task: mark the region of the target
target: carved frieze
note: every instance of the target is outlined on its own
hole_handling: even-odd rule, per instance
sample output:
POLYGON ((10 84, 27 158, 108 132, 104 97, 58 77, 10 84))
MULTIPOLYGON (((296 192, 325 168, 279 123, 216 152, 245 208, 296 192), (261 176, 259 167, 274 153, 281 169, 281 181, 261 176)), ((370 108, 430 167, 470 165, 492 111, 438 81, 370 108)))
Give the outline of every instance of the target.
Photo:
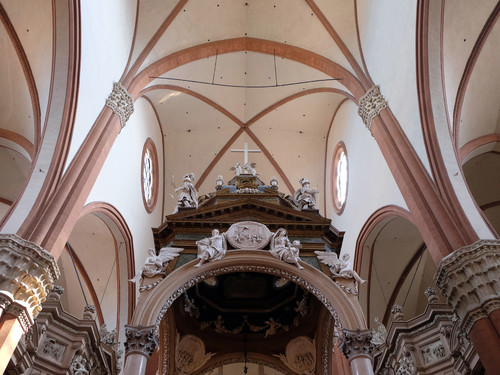
POLYGON ((500 308, 500 286, 496 281, 500 276, 500 240, 479 240, 472 244, 454 251, 443 259, 435 275, 436 285, 440 288, 443 295, 447 298, 448 302, 462 321, 462 328, 468 333, 476 321, 489 316, 492 311, 500 308))
POLYGON ((54 281, 59 277, 60 272, 54 258, 45 250, 32 242, 26 241, 14 234, 0 234, 0 307, 5 311, 17 316, 25 331, 33 324, 33 320, 41 309, 41 304, 45 301, 54 281))
POLYGON ((126 89, 122 86, 120 82, 115 82, 113 85, 113 89, 112 91, 106 100, 106 106, 112 109, 115 114, 119 116, 122 128, 125 127, 126 123, 133 112, 134 112, 133 99, 126 89))
POLYGON ((260 223, 252 221, 244 221, 231 225, 226 234, 227 240, 234 248, 245 250, 256 250, 263 249, 268 243, 272 234, 266 226, 260 223))
POLYGON ((413 359, 411 355, 407 350, 401 357, 398 361, 397 369, 396 371, 396 375, 415 375, 417 370, 413 359))
POLYGON ((372 342, 373 334, 372 330, 353 330, 343 329, 341 342, 339 346, 343 353, 347 359, 351 360, 358 357, 365 357, 371 360, 373 351, 375 346, 372 342))
POLYGON ((58 361, 60 360, 64 352, 66 346, 59 343, 53 338, 47 338, 42 344, 41 349, 41 353, 54 359, 58 361))
POLYGON ((370 131, 371 129, 371 124, 374 117, 378 115, 384 109, 388 107, 387 103, 384 98, 381 94, 379 85, 375 85, 362 96, 359 102, 358 114, 362 119, 363 122, 370 131))
POLYGON ((144 355, 149 358, 159 344, 158 336, 156 330, 156 326, 140 327, 136 327, 125 325, 125 333, 126 337, 125 348, 127 355, 133 352, 139 353, 144 355))
POLYGON ((441 341, 439 340, 434 342, 433 342, 422 347, 420 349, 422 356, 426 365, 430 364, 445 357, 446 354, 445 349, 441 341))

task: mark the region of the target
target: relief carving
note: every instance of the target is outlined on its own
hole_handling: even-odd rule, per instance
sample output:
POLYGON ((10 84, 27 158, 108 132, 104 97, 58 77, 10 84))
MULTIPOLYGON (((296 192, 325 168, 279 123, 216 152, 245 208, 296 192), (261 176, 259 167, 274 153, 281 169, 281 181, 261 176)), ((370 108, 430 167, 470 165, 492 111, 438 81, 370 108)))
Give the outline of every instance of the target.
POLYGON ((226 237, 229 243, 235 248, 245 250, 258 250, 262 249, 267 245, 272 234, 266 226, 257 222, 249 221, 244 221, 231 225, 231 226, 226 233, 226 237))
POLYGON ((285 350, 285 355, 281 354, 275 356, 281 359, 282 362, 295 372, 302 375, 315 375, 316 359, 316 353, 315 342, 308 337, 304 336, 299 336, 288 343, 285 350))
POLYGON ((181 338, 177 333, 175 355, 175 364, 176 370, 179 375, 188 375, 193 373, 204 365, 214 354, 210 353, 206 353, 205 345, 201 339, 193 335, 186 335, 181 338))

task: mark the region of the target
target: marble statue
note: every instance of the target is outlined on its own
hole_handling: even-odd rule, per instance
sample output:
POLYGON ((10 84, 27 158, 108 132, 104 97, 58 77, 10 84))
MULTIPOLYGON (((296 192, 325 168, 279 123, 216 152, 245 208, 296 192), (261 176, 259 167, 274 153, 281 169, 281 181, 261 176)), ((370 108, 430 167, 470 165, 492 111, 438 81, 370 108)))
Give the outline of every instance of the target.
POLYGON ((318 208, 316 204, 316 195, 319 194, 319 191, 310 187, 310 181, 306 178, 302 178, 298 181, 302 186, 294 192, 294 200, 299 210, 317 210, 318 208))
POLYGON ((279 228, 273 235, 270 242, 270 251, 271 255, 276 258, 284 261, 291 264, 295 264, 299 269, 304 269, 299 263, 299 250, 301 247, 300 241, 296 240, 292 242, 288 239, 287 232, 285 228, 279 228))
POLYGON ((255 169, 256 163, 252 163, 246 162, 242 166, 238 161, 235 166, 230 169, 234 170, 236 175, 239 176, 243 174, 249 174, 253 176, 257 176, 258 173, 257 173, 255 169))
POLYGON ((108 330, 106 324, 104 323, 99 329, 100 341, 105 344, 111 347, 114 347, 117 343, 116 339, 117 333, 116 328, 111 331, 108 330))
POLYGON ((135 283, 141 279, 146 277, 149 278, 153 277, 157 275, 163 275, 168 262, 178 256, 183 249, 183 248, 165 247, 160 249, 159 255, 156 255, 155 249, 149 249, 149 255, 146 259, 144 265, 133 278, 133 279, 128 280, 135 283))
POLYGON ((375 345, 377 346, 381 345, 385 343, 387 338, 387 331, 384 325, 379 321, 378 317, 374 318, 376 325, 377 323, 377 330, 376 332, 373 328, 372 331, 372 338, 371 342, 375 345))
POLYGON ((321 262, 329 267, 332 274, 332 279, 340 278, 349 279, 353 279, 361 284, 367 282, 361 278, 352 268, 349 262, 350 257, 349 254, 343 254, 340 260, 337 255, 337 254, 333 252, 321 251, 315 251, 316 256, 321 262))
POLYGON ((214 229, 212 232, 212 236, 208 238, 205 238, 196 242, 198 249, 198 253, 197 258, 200 259, 198 264, 195 265, 195 267, 199 267, 207 261, 222 259, 225 255, 227 251, 226 237, 225 233, 220 234, 218 230, 214 229))
POLYGON ((193 183, 195 179, 194 173, 189 173, 183 176, 183 185, 175 189, 175 192, 178 193, 178 199, 176 207, 173 213, 177 213, 180 207, 189 207, 198 208, 198 194, 196 189, 193 183))

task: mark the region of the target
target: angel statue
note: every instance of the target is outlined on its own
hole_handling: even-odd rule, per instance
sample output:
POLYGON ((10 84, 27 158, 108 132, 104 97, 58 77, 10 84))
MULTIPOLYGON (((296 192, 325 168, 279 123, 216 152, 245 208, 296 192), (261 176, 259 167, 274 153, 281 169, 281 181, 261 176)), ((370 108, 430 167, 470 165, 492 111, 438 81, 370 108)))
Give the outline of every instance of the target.
POLYGON ((178 198, 176 207, 173 213, 177 213, 180 207, 189 207, 198 208, 198 193, 193 183, 195 179, 194 173, 189 173, 183 176, 183 185, 175 188, 175 192, 178 193, 178 198))
POLYGON ((298 181, 302 186, 294 192, 294 200, 299 210, 317 210, 318 208, 316 204, 316 195, 319 194, 319 191, 310 187, 310 181, 306 178, 302 178, 298 181))
POLYGON ((349 254, 343 254, 340 260, 335 252, 319 251, 315 251, 316 256, 321 262, 329 267, 332 274, 332 278, 335 280, 336 278, 353 279, 361 284, 367 282, 361 278, 351 267, 349 261, 350 257, 349 254))
POLYGON ((377 323, 377 330, 376 332, 373 328, 372 331, 372 337, 371 341, 374 345, 379 346, 386 342, 387 336, 387 331, 384 325, 380 322, 378 317, 374 318, 376 325, 377 323))
POLYGON ((299 263, 300 258, 299 255, 299 251, 301 247, 300 241, 296 240, 292 242, 288 239, 287 232, 285 228, 279 228, 273 235, 270 242, 270 251, 271 255, 276 258, 284 261, 291 264, 295 264, 299 269, 304 269, 299 263))
POLYGON ((212 236, 208 238, 205 238, 196 242, 198 249, 198 253, 197 258, 200 258, 199 263, 194 266, 199 268, 205 261, 221 259, 225 256, 227 250, 226 235, 225 233, 220 234, 218 230, 214 229, 212 232, 212 236))
POLYGON ((148 250, 149 255, 146 259, 144 265, 133 278, 128 281, 135 283, 145 277, 151 278, 157 275, 163 275, 166 267, 169 261, 177 257, 183 248, 165 247, 160 249, 159 255, 156 255, 155 249, 152 248, 148 250))

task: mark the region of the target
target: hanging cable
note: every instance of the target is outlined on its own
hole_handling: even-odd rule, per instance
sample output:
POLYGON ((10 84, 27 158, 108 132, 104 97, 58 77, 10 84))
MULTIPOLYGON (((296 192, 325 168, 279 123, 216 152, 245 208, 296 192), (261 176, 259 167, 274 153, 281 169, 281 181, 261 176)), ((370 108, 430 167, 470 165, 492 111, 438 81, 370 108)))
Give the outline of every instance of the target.
POLYGON ((214 85, 215 76, 216 72, 217 61, 218 55, 218 50, 217 48, 216 53, 214 67, 212 82, 212 85, 214 85))
POLYGON ((417 266, 415 269, 415 271, 409 286, 403 303, 403 307, 404 307, 408 296, 414 281, 416 275, 421 261, 426 248, 425 243, 424 246, 422 246, 420 250, 421 252, 417 266))
POLYGON ((274 62, 275 79, 275 86, 278 87, 277 69, 276 62, 276 57, 275 50, 273 50, 274 62))
POLYGON ((336 81, 343 80, 340 78, 331 78, 311 80, 303 81, 272 85, 240 85, 224 84, 204 81, 192 80, 179 78, 165 77, 151 76, 148 78, 155 79, 159 79, 199 84, 216 86, 223 87, 240 88, 257 89, 283 87, 312 83, 325 82, 332 81, 336 81))
POLYGON ((67 242, 66 245, 70 255, 76 274, 81 290, 85 301, 86 306, 90 305, 89 304, 86 297, 82 284, 80 278, 78 271, 76 266, 71 248, 71 247, 69 244, 69 242, 67 242))

